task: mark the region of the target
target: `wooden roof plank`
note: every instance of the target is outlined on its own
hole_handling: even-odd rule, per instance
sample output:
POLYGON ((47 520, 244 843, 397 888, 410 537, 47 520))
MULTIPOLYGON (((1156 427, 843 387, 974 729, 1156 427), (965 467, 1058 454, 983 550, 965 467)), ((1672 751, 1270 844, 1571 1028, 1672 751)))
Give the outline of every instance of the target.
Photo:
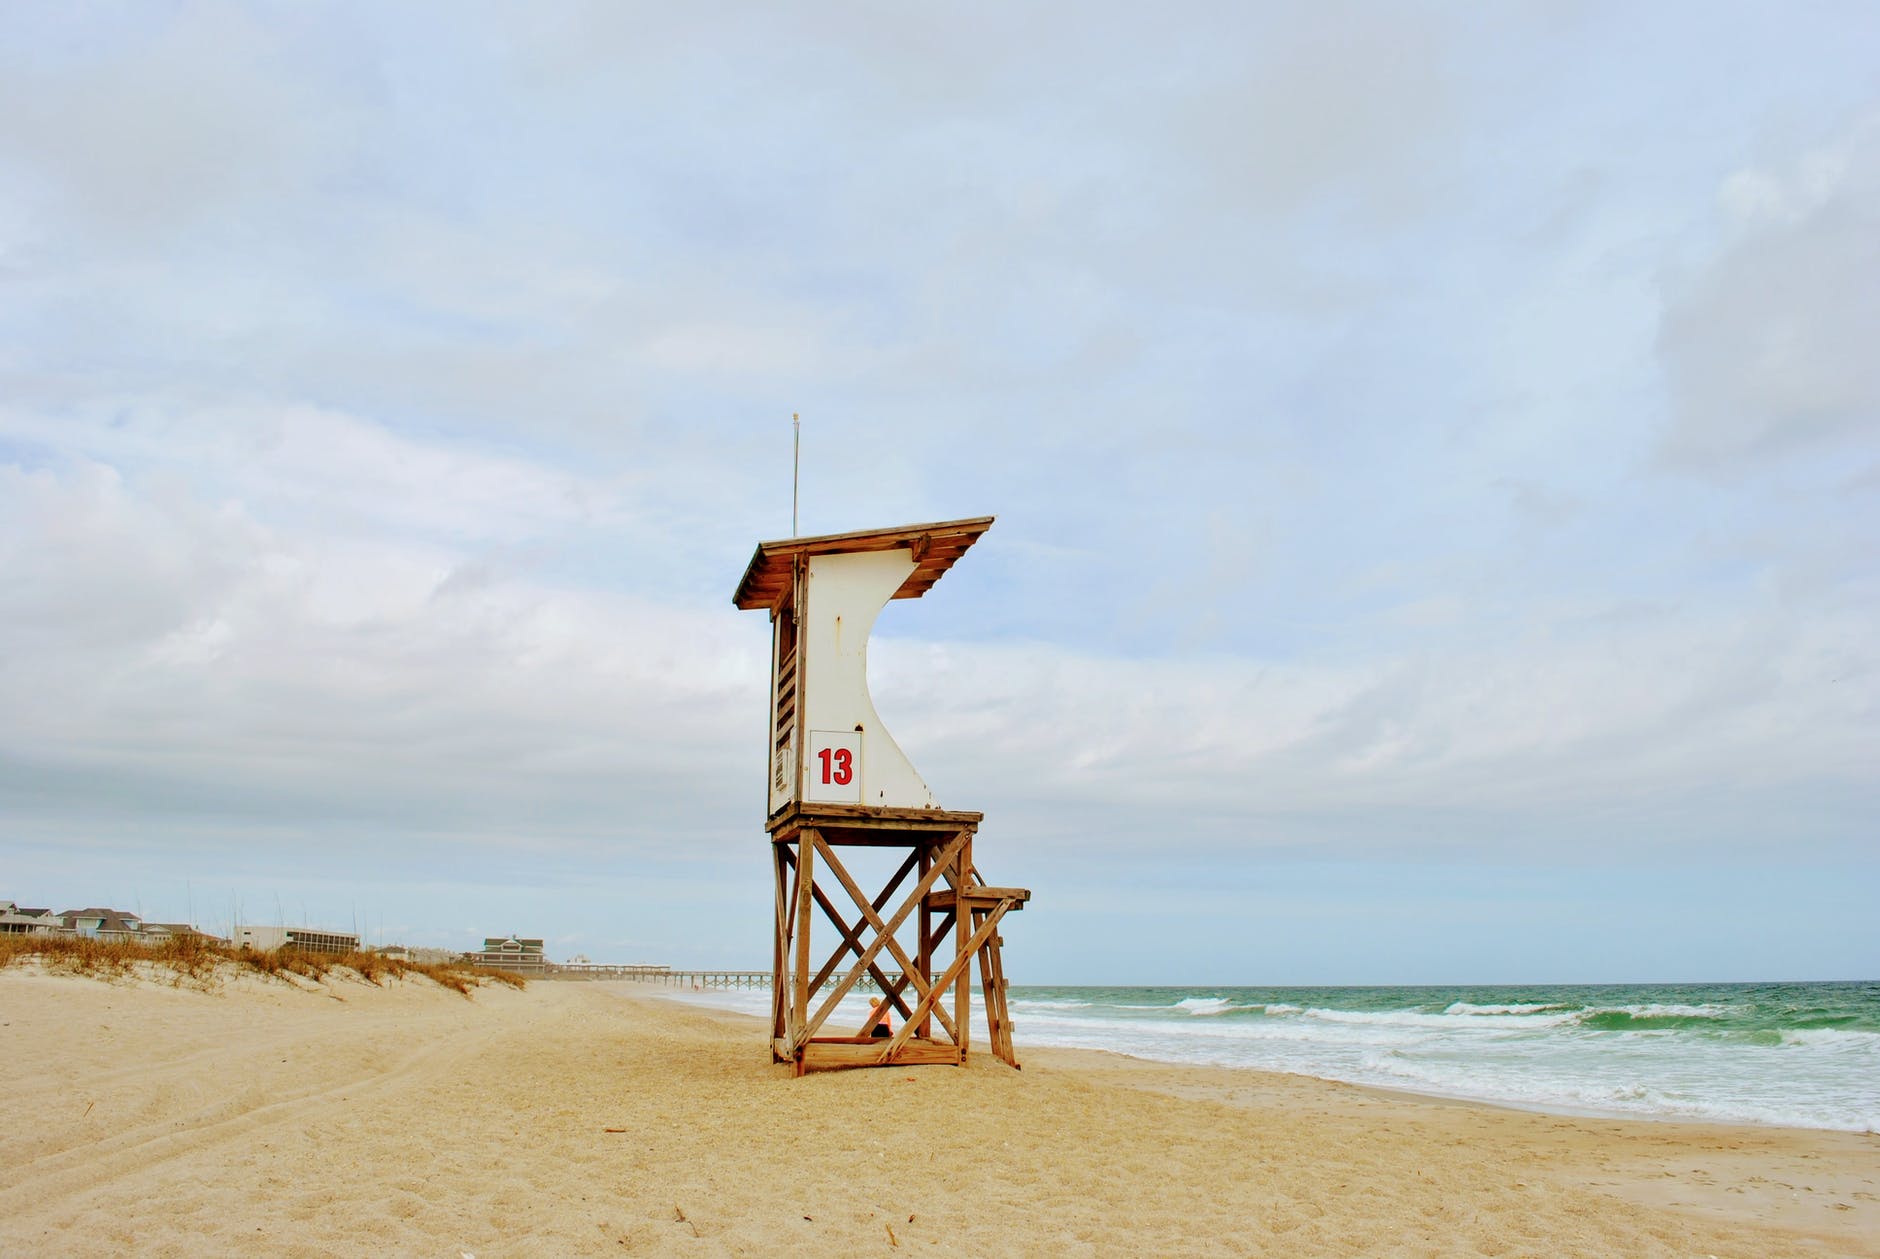
POLYGON ((734 605, 744 609, 771 607, 788 582, 791 560, 796 556, 849 553, 907 548, 915 552, 918 566, 892 597, 913 598, 923 595, 994 522, 995 517, 987 516, 888 528, 760 542, 734 593, 734 605))

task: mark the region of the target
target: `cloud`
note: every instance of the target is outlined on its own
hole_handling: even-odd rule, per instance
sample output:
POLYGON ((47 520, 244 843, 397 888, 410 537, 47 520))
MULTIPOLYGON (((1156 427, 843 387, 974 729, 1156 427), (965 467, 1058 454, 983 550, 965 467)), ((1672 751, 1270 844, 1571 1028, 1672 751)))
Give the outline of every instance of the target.
MULTIPOLYGON (((1085 839, 1097 851, 1152 830, 1159 849, 1229 851, 1305 841, 1332 824, 1344 838, 1319 850, 1321 856, 1425 850, 1430 836, 1403 819, 1436 812, 1450 820, 1445 842, 1505 855, 1542 856, 1568 831, 1617 806, 1682 815, 1651 840, 1660 852, 1743 838, 1730 816, 1734 792, 1819 791, 1842 801, 1841 811, 1790 837, 1791 851, 1851 851, 1862 842, 1880 744, 1866 717, 1880 701, 1880 662, 1855 613, 1798 626, 1771 600, 1747 616, 1732 607, 1642 609, 1621 616, 1565 616, 1513 639, 1453 640, 1435 649, 1341 661, 1189 655, 1149 661, 1098 657, 1042 646, 949 647, 889 641, 875 650, 878 707, 949 806, 981 807, 958 792, 986 791, 1032 818, 1057 810, 1105 812, 1111 821, 1085 839), (1710 803, 1690 804, 1715 786, 1710 803)), ((1637 842, 1625 832, 1579 834, 1580 852, 1637 842)))
MULTIPOLYGON (((747 827, 725 788, 757 774, 751 735, 761 725, 767 626, 725 605, 730 571, 698 601, 608 588, 513 557, 597 519, 633 521, 625 487, 589 482, 521 457, 494 458, 383 430, 352 417, 295 412, 248 444, 218 416, 93 430, 95 455, 0 470, 0 689, 7 802, 15 816, 121 828, 153 814, 219 833, 344 834, 371 829, 545 851, 654 844, 684 836, 707 852, 747 827)), ((1147 827, 1169 851, 1224 853, 1306 845, 1322 856, 1428 852, 1432 842, 1531 857, 1613 807, 1656 810, 1670 820, 1653 841, 1665 852, 1727 831, 1732 791, 1809 793, 1831 803, 1789 850, 1833 852, 1857 842, 1879 748, 1864 716, 1880 705, 1880 671, 1859 604, 1823 604, 1804 622, 1786 616, 1772 594, 1753 605, 1555 606, 1511 636, 1466 631, 1480 615, 1472 597, 1430 592, 1376 609, 1375 632, 1395 635, 1362 648, 1274 653, 1175 650, 1135 657, 1060 644, 926 639, 922 623, 976 593, 965 570, 885 630, 875 648, 875 690, 885 718, 949 805, 996 810, 1047 835, 1067 818, 1102 817, 1084 839, 1092 852, 1119 850, 1147 827), (1410 818, 1443 816, 1440 837, 1410 818)), ((1200 606, 1173 595, 1161 618, 1170 631, 1200 606)), ((1581 837, 1582 849, 1629 842, 1619 833, 1581 837)))
POLYGON ((67 14, 16 15, 15 48, 36 55, 6 58, 6 73, 0 75, 0 156, 12 156, 40 175, 37 192, 56 204, 59 222, 81 224, 120 243, 167 244, 215 217, 264 205, 290 205, 310 192, 322 177, 342 171, 356 142, 357 114, 342 100, 315 94, 285 33, 237 6, 189 4, 162 11, 120 11, 118 24, 105 38, 86 38, 67 14))
POLYGON ((1147 844, 1180 854, 1188 889, 1288 853, 1348 862, 1680 858, 1724 848, 1826 860, 1858 850, 1874 796, 1873 513, 1875 127, 1822 125, 1872 109, 1872 32, 1843 14, 1754 17, 1717 35, 1757 56, 1689 58, 1685 14, 1519 13, 1459 26, 1444 10, 1193 8, 1179 22, 1138 7, 920 12, 570 5, 511 22, 500 8, 270 10, 191 3, 99 10, 17 6, 0 24, 0 824, 52 869, 74 851, 148 863, 204 850, 245 878, 318 878, 327 844, 436 903, 533 881, 559 890, 620 867, 689 899, 638 908, 690 929, 716 912, 710 885, 755 832, 766 627, 726 602, 753 542, 789 529, 791 411, 804 414, 803 529, 810 532, 995 512, 999 529, 928 598, 883 616, 875 665, 882 713, 945 801, 987 812, 1013 853, 1058 857, 1074 846, 1127 885, 1147 844), (1746 165, 1753 139, 1784 125, 1833 138, 1810 153, 1746 165), (425 872, 472 849, 444 891, 425 872))
MULTIPOLYGON (((761 697, 764 645, 740 640, 731 609, 688 610, 630 595, 547 584, 484 549, 496 537, 521 545, 560 520, 532 509, 562 505, 556 477, 510 461, 484 462, 341 422, 326 432, 343 465, 417 478, 405 486, 324 484, 317 461, 295 487, 267 444, 254 462, 235 460, 208 496, 157 469, 136 474, 83 458, 31 471, 0 466, 0 702, 8 800, 16 817, 134 820, 150 812, 225 830, 234 824, 317 833, 348 823, 548 844, 646 836, 671 803, 708 795, 737 749, 730 696, 761 697), (452 484, 488 501, 489 517, 472 530, 452 507, 452 484), (334 498, 324 513, 280 509, 291 495, 334 498), (414 521, 405 505, 429 505, 414 521)), ((289 466, 313 450, 288 442, 289 466)), ((172 452, 190 463, 201 449, 192 443, 172 452)))
POLYGON ((1383 12, 1334 5, 1315 8, 1295 21, 1250 24, 1245 36, 1258 48, 1249 64, 1232 44, 1196 51, 1203 84, 1185 100, 1171 130, 1224 209, 1258 218, 1287 219, 1314 202, 1345 201, 1373 224, 1396 223, 1424 208, 1433 186, 1431 167, 1437 142, 1452 134, 1453 76, 1448 66, 1455 42, 1438 15, 1383 12), (1223 56, 1233 64, 1232 72, 1207 74, 1223 56))
POLYGON ((1739 468, 1748 460, 1815 448, 1855 435, 1880 435, 1880 356, 1872 351, 1880 332, 1880 118, 1868 116, 1834 142, 1780 166, 1739 170, 1725 181, 1718 197, 1728 228, 1715 257, 1671 282, 1657 345, 1673 395, 1673 414, 1662 444, 1664 457, 1677 466, 1716 469, 1739 468))

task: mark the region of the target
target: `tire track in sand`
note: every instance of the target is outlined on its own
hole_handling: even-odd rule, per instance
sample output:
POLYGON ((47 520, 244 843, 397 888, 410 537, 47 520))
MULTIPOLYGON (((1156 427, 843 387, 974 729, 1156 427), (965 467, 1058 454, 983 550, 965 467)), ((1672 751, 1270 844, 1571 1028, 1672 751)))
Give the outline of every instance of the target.
MULTIPOLYGON (((312 1122, 342 1101, 349 1107, 398 1090, 422 1088, 427 1081, 448 1081, 510 1030, 499 1010, 483 1009, 488 1018, 454 1023, 443 1036, 434 1033, 394 1051, 389 1065, 368 1074, 333 1075, 229 1113, 206 1117, 202 1110, 134 1123, 98 1140, 82 1140, 53 1152, 10 1163, 0 1195, 0 1218, 16 1220, 28 1210, 38 1214, 66 1200, 110 1189, 113 1181, 126 1176, 147 1177, 152 1167, 195 1155, 265 1129, 312 1122), (114 1169, 101 1178, 101 1165, 114 1169)), ((263 1024, 232 1041, 221 1041, 210 1050, 182 1055, 172 1062, 148 1064, 144 1077, 153 1087, 199 1074, 205 1053, 235 1057, 279 1051, 279 1028, 263 1024)), ((395 1016, 374 1012, 375 1037, 399 1041, 395 1016)), ((311 1040, 353 1040, 360 1030, 350 1022, 311 1040)), ((272 1079, 262 1086, 276 1091, 281 1086, 272 1079)), ((234 1099, 225 1099, 209 1110, 222 1109, 234 1099)))

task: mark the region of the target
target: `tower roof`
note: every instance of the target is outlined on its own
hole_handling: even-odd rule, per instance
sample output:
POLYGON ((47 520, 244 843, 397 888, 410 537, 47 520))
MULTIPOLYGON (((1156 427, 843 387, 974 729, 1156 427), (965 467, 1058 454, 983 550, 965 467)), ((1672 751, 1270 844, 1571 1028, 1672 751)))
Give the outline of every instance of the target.
POLYGON ((926 592, 995 521, 992 516, 763 542, 759 544, 735 592, 734 603, 741 609, 771 608, 790 581, 794 557, 910 548, 917 568, 891 597, 898 599, 917 598, 926 592))

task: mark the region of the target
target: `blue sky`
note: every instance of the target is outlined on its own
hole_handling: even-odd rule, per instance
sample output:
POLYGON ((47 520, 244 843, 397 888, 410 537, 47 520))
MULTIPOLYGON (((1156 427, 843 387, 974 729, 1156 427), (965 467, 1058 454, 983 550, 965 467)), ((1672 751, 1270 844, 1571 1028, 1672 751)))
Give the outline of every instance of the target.
POLYGON ((1405 982, 1874 977, 1880 966, 1880 202, 1880 23, 1870 6, 1533 4, 1470 13, 1445 5, 956 8, 639 6, 28 5, 0 15, 0 897, 139 908, 150 918, 361 924, 374 938, 456 946, 511 929, 599 959, 761 967, 768 956, 768 867, 761 830, 766 624, 728 601, 755 541, 789 532, 790 413, 802 412, 806 533, 996 513, 998 526, 927 598, 883 614, 870 667, 879 709, 944 804, 986 811, 981 867, 1037 895, 1006 938, 1019 982, 1405 982))

